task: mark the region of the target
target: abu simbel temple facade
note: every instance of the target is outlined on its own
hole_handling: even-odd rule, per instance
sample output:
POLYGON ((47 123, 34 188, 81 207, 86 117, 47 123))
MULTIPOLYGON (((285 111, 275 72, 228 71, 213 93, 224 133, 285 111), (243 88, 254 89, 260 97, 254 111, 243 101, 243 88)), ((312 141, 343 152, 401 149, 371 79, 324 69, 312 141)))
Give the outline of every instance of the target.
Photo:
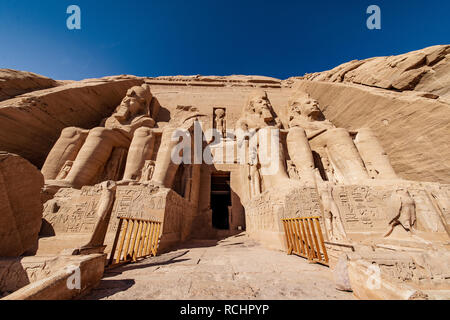
POLYGON ((448 299, 450 290, 450 149, 448 143, 450 132, 449 46, 437 46, 399 56, 353 61, 328 71, 285 80, 255 76, 184 76, 151 78, 119 76, 79 81, 55 81, 35 74, 1 69, 0 136, 0 262, 0 292, 8 299, 73 299, 94 288, 102 277, 105 268, 168 252, 192 239, 219 239, 242 233, 270 249, 288 252, 318 263, 333 273, 337 289, 352 291, 356 298, 367 299, 448 299), (84 281, 76 290, 66 289, 65 282, 74 272, 66 270, 68 265, 77 267, 84 281), (379 278, 371 285, 367 285, 374 273, 379 278))

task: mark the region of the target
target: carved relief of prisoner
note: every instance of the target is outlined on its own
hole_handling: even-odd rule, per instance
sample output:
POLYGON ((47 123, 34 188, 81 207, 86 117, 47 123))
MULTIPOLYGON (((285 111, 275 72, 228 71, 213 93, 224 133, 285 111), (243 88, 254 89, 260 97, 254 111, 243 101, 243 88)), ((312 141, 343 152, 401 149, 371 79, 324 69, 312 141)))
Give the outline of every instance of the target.
POLYGON ((106 181, 99 185, 99 187, 101 190, 101 196, 99 201, 98 208, 96 212, 97 220, 94 230, 89 242, 81 248, 81 251, 86 250, 93 248, 99 248, 103 247, 105 238, 107 231, 115 198, 116 191, 117 185, 112 181, 106 181))
POLYGON ((392 194, 390 201, 390 208, 391 212, 389 224, 389 229, 385 236, 386 237, 390 236, 396 227, 398 226, 402 227, 405 231, 412 232, 414 227, 416 224, 416 207, 415 202, 406 188, 401 187, 397 188, 396 192, 392 194))
POLYGON ((324 212, 324 219, 329 241, 344 241, 347 237, 342 221, 339 209, 333 197, 333 188, 331 183, 324 183, 320 191, 324 212))

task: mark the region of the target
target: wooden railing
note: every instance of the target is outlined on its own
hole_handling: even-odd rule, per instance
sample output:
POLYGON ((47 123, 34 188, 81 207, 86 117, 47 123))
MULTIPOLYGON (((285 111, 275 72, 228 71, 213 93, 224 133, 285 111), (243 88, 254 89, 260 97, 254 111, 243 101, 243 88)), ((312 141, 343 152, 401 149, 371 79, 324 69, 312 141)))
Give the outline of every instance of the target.
POLYGON ((329 260, 320 224, 320 217, 304 217, 300 218, 282 219, 286 236, 288 247, 288 255, 295 254, 307 259, 312 262, 318 263, 329 266, 329 260))
POLYGON ((131 262, 135 262, 139 259, 151 256, 156 256, 159 243, 161 228, 161 222, 139 219, 123 217, 118 217, 119 221, 116 235, 109 260, 109 266, 113 266, 131 262))

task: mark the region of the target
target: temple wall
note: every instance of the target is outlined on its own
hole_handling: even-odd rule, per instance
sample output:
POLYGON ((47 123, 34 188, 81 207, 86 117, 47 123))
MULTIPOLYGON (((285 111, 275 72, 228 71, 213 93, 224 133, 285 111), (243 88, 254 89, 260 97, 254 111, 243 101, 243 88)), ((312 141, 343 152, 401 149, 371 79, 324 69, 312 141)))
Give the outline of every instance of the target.
POLYGON ((161 106, 161 109, 157 121, 160 122, 168 122, 172 114, 178 105, 185 106, 193 106, 197 108, 201 114, 207 115, 210 124, 205 129, 212 128, 213 108, 220 107, 226 109, 226 127, 233 130, 237 121, 241 116, 243 107, 247 102, 249 95, 256 90, 263 90, 267 92, 275 113, 281 118, 283 122, 287 123, 287 114, 286 107, 290 96, 293 91, 290 87, 282 87, 280 84, 271 86, 236 84, 233 86, 219 86, 197 85, 193 86, 189 85, 181 85, 176 82, 170 82, 170 84, 162 84, 161 81, 151 80, 147 80, 153 94, 161 106))

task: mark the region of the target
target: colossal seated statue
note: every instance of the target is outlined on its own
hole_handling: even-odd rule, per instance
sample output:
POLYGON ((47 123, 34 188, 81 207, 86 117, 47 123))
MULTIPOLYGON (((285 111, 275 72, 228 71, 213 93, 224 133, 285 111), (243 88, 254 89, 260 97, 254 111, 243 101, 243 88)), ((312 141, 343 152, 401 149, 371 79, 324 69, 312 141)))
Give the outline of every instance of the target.
POLYGON ((315 178, 314 171, 315 163, 312 151, 313 146, 321 149, 327 163, 331 166, 334 177, 328 180, 348 184, 358 184, 371 179, 398 179, 383 148, 371 130, 366 128, 358 130, 354 141, 346 128, 336 128, 330 121, 326 120, 319 108, 318 102, 307 95, 302 93, 289 100, 289 132, 287 138, 287 143, 290 157, 295 165, 304 184, 314 184, 315 178))
POLYGON ((149 86, 145 84, 141 86, 136 86, 129 89, 125 97, 112 115, 104 121, 104 125, 90 130, 70 127, 63 130, 59 139, 49 154, 41 172, 47 181, 56 179, 64 165, 68 161, 73 161, 72 167, 63 180, 56 181, 55 184, 78 188, 96 183, 95 179, 103 168, 116 148, 129 150, 123 179, 138 179, 141 169, 153 152, 155 138, 151 129, 155 124, 150 111, 150 104, 153 97, 149 86))
POLYGON ((248 170, 253 171, 252 178, 257 180, 260 175, 262 182, 257 181, 249 181, 250 185, 257 186, 264 186, 265 190, 281 184, 289 183, 289 178, 286 169, 286 161, 284 156, 283 145, 280 140, 279 131, 281 128, 281 122, 275 115, 273 111, 272 106, 266 92, 261 91, 254 94, 250 97, 244 109, 241 117, 236 124, 236 128, 238 147, 243 148, 248 156, 251 149, 256 147, 257 151, 257 157, 253 157, 260 163, 254 164, 248 170), (260 174, 255 173, 256 167, 260 167, 260 174))

